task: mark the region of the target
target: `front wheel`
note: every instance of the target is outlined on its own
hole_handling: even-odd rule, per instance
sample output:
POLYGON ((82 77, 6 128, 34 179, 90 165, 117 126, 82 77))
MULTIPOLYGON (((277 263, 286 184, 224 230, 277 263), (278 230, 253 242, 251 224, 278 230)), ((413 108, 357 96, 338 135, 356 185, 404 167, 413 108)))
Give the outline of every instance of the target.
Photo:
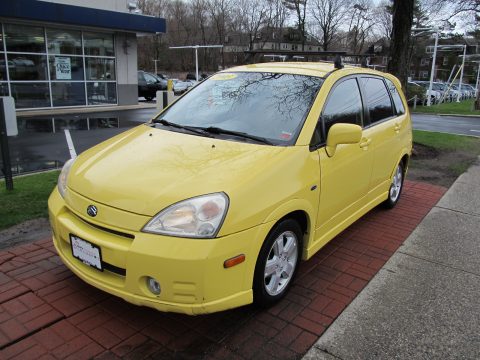
POLYGON ((286 219, 277 224, 272 230, 265 241, 260 251, 255 270, 253 288, 254 302, 259 305, 264 306, 270 305, 278 301, 285 296, 291 284, 296 272, 300 258, 302 231, 298 223, 294 220, 290 219, 286 219))
POLYGON ((402 163, 398 164, 398 165, 392 178, 387 200, 384 202, 384 206, 389 209, 394 207, 397 203, 400 197, 403 188, 404 172, 404 168, 402 163))

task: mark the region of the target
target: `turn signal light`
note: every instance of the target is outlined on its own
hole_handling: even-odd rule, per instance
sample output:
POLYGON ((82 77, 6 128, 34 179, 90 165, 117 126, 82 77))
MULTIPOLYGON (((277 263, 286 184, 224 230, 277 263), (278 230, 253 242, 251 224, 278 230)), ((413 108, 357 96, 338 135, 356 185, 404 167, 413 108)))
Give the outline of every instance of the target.
POLYGON ((224 264, 224 268, 229 268, 239 264, 245 261, 245 256, 246 255, 242 254, 226 260, 225 260, 224 264))

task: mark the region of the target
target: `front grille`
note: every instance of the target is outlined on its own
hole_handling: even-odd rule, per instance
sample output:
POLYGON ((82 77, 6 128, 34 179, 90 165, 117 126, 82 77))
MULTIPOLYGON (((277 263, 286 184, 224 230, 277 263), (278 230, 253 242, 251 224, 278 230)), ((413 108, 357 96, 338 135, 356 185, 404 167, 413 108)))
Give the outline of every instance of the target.
POLYGON ((92 223, 82 218, 75 214, 76 217, 85 223, 100 230, 119 236, 124 237, 130 239, 135 239, 135 236, 132 234, 122 232, 108 228, 92 223))
POLYGON ((102 268, 106 270, 122 276, 126 276, 126 269, 124 269, 102 261, 102 268))

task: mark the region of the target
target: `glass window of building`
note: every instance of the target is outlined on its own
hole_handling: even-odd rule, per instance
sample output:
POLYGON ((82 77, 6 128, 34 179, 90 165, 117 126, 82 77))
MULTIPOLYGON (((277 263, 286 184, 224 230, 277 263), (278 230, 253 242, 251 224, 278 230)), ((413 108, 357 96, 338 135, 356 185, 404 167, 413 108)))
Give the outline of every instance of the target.
POLYGON ((52 98, 53 106, 74 106, 85 105, 85 84, 82 82, 68 82, 65 81, 61 82, 52 82, 51 84, 52 98))
POLYGON ((84 80, 83 58, 79 57, 59 55, 49 56, 50 75, 51 81, 58 80, 67 80, 65 81, 73 80, 80 81, 84 80))
POLYGON ((49 54, 61 54, 82 55, 82 47, 81 32, 79 31, 68 30, 58 29, 53 29, 47 28, 48 50, 49 54))
POLYGON ((41 53, 45 53, 45 46, 44 27, 38 27, 22 25, 6 24, 5 23, 4 28, 6 47, 7 52, 18 52, 41 53))
POLYGON ((5 58, 5 54, 1 52, 0 53, 0 81, 7 81, 7 68, 8 64, 5 58))
POLYGON ((84 33, 84 41, 85 55, 92 56, 114 56, 113 35, 104 33, 84 33))
POLYGON ((115 80, 115 59, 99 58, 86 58, 86 74, 87 80, 115 80))
POLYGON ((49 89, 48 83, 44 82, 36 83, 16 83, 12 82, 11 85, 11 89, 12 95, 15 99, 15 103, 17 108, 26 108, 47 107, 51 106, 50 102, 49 89))
POLYGON ((117 104, 116 81, 116 69, 114 45, 114 34, 103 33, 84 32, 77 30, 13 24, 0 24, 0 96, 13 95, 18 109, 113 104, 117 104))
POLYGON ((47 70, 46 63, 46 56, 44 55, 21 54, 15 53, 7 53, 7 57, 9 65, 9 75, 11 81, 21 81, 44 80, 48 80, 47 70))
POLYGON ((9 95, 8 84, 9 83, 4 82, 0 82, 0 96, 7 96, 9 95))
POLYGON ((111 82, 87 82, 87 89, 88 105, 114 104, 116 103, 116 84, 111 82))

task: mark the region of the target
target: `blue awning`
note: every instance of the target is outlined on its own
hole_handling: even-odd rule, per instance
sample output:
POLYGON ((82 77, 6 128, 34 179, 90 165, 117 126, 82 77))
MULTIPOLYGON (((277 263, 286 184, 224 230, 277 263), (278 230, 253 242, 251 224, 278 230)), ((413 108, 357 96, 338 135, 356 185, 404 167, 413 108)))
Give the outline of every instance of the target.
POLYGON ((47 2, 36 0, 21 0, 7 1, 1 0, 0 5, 0 16, 3 17, 46 22, 113 29, 131 32, 148 33, 164 33, 166 30, 166 23, 165 19, 142 15, 113 11, 103 10, 84 7, 47 2))

